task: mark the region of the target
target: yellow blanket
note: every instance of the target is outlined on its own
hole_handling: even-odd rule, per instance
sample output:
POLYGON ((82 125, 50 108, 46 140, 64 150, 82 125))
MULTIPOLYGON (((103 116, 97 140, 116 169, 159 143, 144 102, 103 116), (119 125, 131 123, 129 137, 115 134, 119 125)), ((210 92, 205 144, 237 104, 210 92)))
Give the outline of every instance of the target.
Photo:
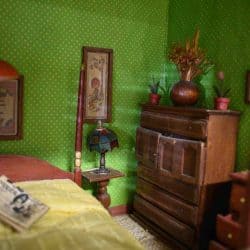
POLYGON ((86 250, 105 249, 115 250, 130 249, 136 250, 143 249, 139 243, 134 239, 132 235, 115 222, 108 213, 94 197, 80 188, 74 182, 66 180, 51 180, 20 182, 16 184, 35 198, 47 204, 50 208, 48 213, 44 215, 41 219, 34 223, 28 231, 20 233, 13 231, 9 226, 5 225, 0 222, 0 250, 78 250, 82 249, 86 250))

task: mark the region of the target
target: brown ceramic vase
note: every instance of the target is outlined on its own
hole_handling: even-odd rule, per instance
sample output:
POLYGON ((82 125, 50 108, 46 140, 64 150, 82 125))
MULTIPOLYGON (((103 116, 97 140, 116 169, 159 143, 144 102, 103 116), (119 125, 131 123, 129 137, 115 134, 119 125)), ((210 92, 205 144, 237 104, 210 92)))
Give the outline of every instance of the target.
POLYGON ((197 86, 191 81, 180 80, 180 81, 175 84, 172 89, 170 95, 172 102, 177 106, 187 106, 194 105, 198 100, 199 94, 199 90, 197 86))

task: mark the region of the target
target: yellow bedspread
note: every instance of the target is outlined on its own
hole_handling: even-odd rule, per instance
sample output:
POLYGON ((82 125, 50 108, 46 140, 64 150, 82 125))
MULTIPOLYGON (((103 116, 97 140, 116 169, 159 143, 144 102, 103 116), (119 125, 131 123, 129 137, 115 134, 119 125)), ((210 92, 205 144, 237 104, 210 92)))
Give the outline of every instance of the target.
POLYGON ((9 226, 5 225, 0 222, 0 250, 6 250, 75 250, 82 249, 86 250, 105 249, 109 250, 130 249, 132 250, 143 249, 139 243, 135 240, 131 234, 115 222, 108 213, 96 199, 90 194, 84 191, 73 182, 65 179, 66 180, 51 180, 20 182, 16 184, 35 198, 39 199, 50 207, 49 212, 44 215, 41 219, 34 223, 28 231, 20 233, 14 232, 9 226))

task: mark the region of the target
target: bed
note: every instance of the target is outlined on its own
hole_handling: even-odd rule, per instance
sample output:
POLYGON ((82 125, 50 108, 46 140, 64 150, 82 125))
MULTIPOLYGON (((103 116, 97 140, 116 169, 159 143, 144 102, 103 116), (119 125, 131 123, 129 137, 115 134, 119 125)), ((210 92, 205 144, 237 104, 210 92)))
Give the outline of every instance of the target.
POLYGON ((43 160, 28 156, 8 155, 0 155, 0 175, 4 175, 14 182, 35 198, 40 200, 49 206, 49 210, 45 215, 32 225, 30 229, 24 232, 20 233, 15 232, 11 227, 0 222, 0 250, 44 250, 69 249, 73 250, 84 249, 88 250, 103 249, 143 249, 139 242, 133 238, 130 233, 115 222, 104 207, 90 194, 82 189, 75 181, 80 179, 76 170, 74 173, 64 171, 43 160))

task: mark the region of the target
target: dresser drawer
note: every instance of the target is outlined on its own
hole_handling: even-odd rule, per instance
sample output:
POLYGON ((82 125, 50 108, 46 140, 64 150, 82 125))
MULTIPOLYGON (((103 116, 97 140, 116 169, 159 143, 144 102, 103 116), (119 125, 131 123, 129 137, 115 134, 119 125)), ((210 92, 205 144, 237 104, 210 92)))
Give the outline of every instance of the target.
POLYGON ((164 133, 165 132, 172 133, 195 139, 205 139, 207 136, 207 121, 203 119, 196 119, 192 118, 180 117, 172 115, 168 115, 144 111, 141 116, 141 126, 147 128, 160 131, 164 133))
POLYGON ((139 163, 137 173, 138 177, 139 177, 153 184, 170 193, 175 195, 180 198, 184 200, 197 205, 199 202, 199 196, 200 190, 198 185, 192 185, 178 180, 170 176, 166 173, 166 174, 158 169, 153 169, 145 166, 139 163))
POLYGON ((209 245, 209 250, 230 250, 228 247, 224 246, 217 242, 213 241, 211 241, 209 245))
POLYGON ((232 187, 230 202, 230 207, 232 212, 235 213, 236 211, 237 215, 238 215, 242 214, 245 208, 247 199, 247 194, 246 187, 247 186, 243 185, 237 183, 234 183, 232 187))
POLYGON ((192 228, 185 224, 179 221, 165 212, 158 208, 153 205, 137 195, 136 194, 134 201, 134 207, 137 212, 152 222, 157 225, 163 230, 173 237, 186 245, 190 247, 193 245, 195 237, 195 232, 192 228))
POLYGON ((230 214, 226 216, 218 215, 217 214, 216 229, 216 233, 218 240, 227 246, 231 248, 237 248, 239 247, 241 243, 240 240, 242 232, 242 226, 238 223, 235 221, 233 221, 231 216, 230 214))
POLYGON ((186 136, 192 138, 201 139, 205 139, 207 135, 207 122, 204 120, 194 120, 186 118, 181 117, 183 118, 173 117, 169 116, 168 119, 168 131, 176 134, 186 136))
POLYGON ((167 132, 168 130, 168 115, 158 114, 160 113, 154 113, 146 111, 144 111, 143 113, 142 111, 140 123, 141 127, 142 127, 158 131, 163 132, 167 132))
POLYGON ((188 205, 188 204, 173 196, 168 193, 164 192, 163 190, 156 186, 147 182, 140 178, 138 178, 137 183, 137 190, 136 188, 137 193, 145 199, 149 201, 153 204, 170 214, 179 219, 183 222, 188 224, 192 226, 196 226, 197 224, 198 208, 195 206, 188 205))

